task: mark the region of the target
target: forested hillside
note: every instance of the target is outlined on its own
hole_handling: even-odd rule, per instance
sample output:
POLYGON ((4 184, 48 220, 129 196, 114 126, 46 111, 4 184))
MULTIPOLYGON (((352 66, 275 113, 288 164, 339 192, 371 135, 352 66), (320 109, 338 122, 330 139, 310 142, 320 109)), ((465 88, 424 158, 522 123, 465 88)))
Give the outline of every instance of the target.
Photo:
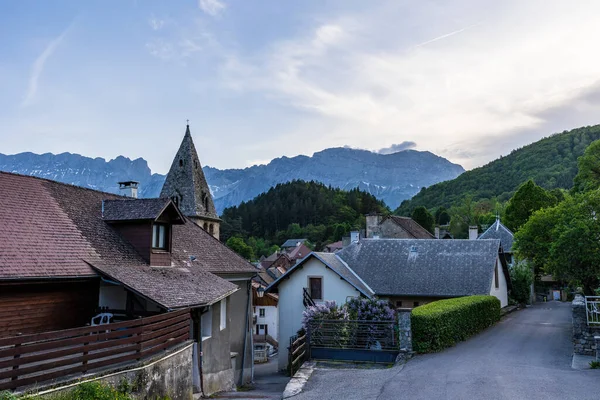
POLYGON ((340 240, 343 236, 352 230, 364 227, 365 214, 374 211, 382 213, 391 212, 382 201, 378 200, 372 195, 357 189, 345 191, 314 182, 293 181, 285 184, 280 184, 253 199, 238 206, 225 209, 222 215, 221 236, 224 241, 233 236, 240 236, 247 240, 251 237, 262 238, 270 244, 279 244, 288 238, 307 238, 318 248, 327 242, 340 240))
POLYGON ((577 160, 584 152, 591 142, 600 139, 600 125, 584 127, 556 134, 524 147, 513 151, 508 155, 500 158, 482 167, 466 172, 452 180, 439 183, 423 189, 410 200, 405 200, 395 212, 401 215, 410 215, 413 209, 419 206, 424 206, 430 210, 441 206, 446 207, 459 204, 469 197, 474 201, 495 198, 501 202, 508 200, 520 185, 529 179, 533 179, 535 183, 547 189, 560 188, 570 189, 573 184, 573 179, 577 173, 577 160))

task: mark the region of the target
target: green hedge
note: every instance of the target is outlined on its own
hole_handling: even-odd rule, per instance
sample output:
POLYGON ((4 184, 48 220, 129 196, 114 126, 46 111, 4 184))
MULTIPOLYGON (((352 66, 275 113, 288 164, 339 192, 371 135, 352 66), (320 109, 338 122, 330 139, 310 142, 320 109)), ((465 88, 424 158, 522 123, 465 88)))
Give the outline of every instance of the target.
POLYGON ((411 324, 413 339, 413 348, 416 352, 423 353, 440 351, 457 343, 464 340, 490 326, 500 319, 500 302, 495 296, 479 295, 437 301, 415 308, 411 315, 411 324))

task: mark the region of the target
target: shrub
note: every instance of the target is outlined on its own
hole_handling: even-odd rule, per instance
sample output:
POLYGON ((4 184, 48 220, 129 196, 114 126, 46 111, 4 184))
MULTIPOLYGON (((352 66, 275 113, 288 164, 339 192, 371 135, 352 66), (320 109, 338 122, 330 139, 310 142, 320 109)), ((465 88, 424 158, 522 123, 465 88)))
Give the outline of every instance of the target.
POLYGON ((353 298, 348 301, 346 305, 351 319, 370 321, 395 321, 395 310, 391 308, 389 302, 384 300, 357 298, 353 298))
POLYGON ((589 364, 590 368, 593 369, 600 369, 600 361, 591 361, 589 364))
POLYGON ((314 306, 309 306, 303 313, 302 324, 305 329, 314 321, 319 320, 348 320, 349 316, 346 307, 338 307, 335 301, 326 301, 323 303, 318 303, 314 306))
POLYGON ((440 351, 457 343, 464 340, 497 322, 500 317, 500 301, 493 296, 481 295, 479 296, 472 296, 436 301, 417 308, 413 309, 411 317, 414 350, 420 353, 440 351))
POLYGON ((530 303, 531 289, 531 285, 533 282, 533 270, 525 263, 518 263, 512 267, 510 273, 511 277, 512 287, 510 295, 517 303, 523 303, 528 304, 530 303))

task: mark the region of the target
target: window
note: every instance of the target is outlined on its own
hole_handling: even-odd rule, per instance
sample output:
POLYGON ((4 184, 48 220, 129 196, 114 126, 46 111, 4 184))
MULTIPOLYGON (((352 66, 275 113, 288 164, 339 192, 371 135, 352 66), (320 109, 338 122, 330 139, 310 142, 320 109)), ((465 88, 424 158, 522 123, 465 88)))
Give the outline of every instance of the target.
POLYGON ((152 245, 152 249, 168 250, 168 226, 164 224, 154 224, 153 226, 152 245))
POLYGON ((265 310, 264 308, 260 308, 259 311, 259 317, 264 318, 265 316, 265 310))
POLYGON ((214 224, 211 223, 209 226, 209 232, 212 236, 214 233, 214 224))
POLYGON ((209 339, 212 335, 212 307, 209 307, 208 311, 207 311, 201 315, 201 326, 202 340, 209 339))
POLYGON ((396 307, 401 308, 402 306, 402 301, 396 301, 396 307))
POLYGON ((416 300, 413 304, 413 307, 418 307, 419 306, 419 302, 417 301, 416 300))
POLYGON ((227 304, 226 303, 226 299, 222 299, 220 302, 220 330, 222 330, 226 328, 227 324, 227 312, 226 308, 227 304))
POLYGON ((309 277, 309 287, 310 295, 313 300, 323 300, 322 279, 322 277, 309 277))
POLYGON ((498 263, 496 263, 495 270, 494 269, 494 274, 495 288, 498 289, 499 289, 499 278, 498 267, 498 263))
POLYGON ((205 222, 203 225, 203 228, 206 232, 208 229, 208 224, 205 222))
POLYGON ((182 167, 183 167, 184 163, 183 164, 183 159, 180 159, 179 162, 179 166, 182 167))

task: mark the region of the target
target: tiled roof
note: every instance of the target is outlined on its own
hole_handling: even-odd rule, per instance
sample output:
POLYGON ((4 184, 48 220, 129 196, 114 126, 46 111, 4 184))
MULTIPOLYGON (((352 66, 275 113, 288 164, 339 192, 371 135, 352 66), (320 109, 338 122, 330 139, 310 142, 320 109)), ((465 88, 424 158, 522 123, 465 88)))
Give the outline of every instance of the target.
POLYGON ((307 241, 307 239, 288 239, 281 245, 281 249, 282 248, 296 247, 298 243, 303 243, 307 241))
POLYGON ((122 283, 128 288, 151 299, 167 309, 171 309, 201 305, 211 304, 237 291, 238 287, 234 284, 211 273, 197 270, 191 267, 185 268, 138 266, 124 268, 117 265, 107 265, 95 264, 94 267, 105 276, 122 283))
POLYGON ((292 249, 287 255, 291 260, 295 260, 304 258, 307 255, 311 252, 310 248, 303 244, 300 244, 300 245, 293 248, 292 249))
POLYGON ((335 254, 347 263, 350 268, 364 280, 377 295, 387 295, 447 297, 481 294, 489 294, 491 287, 493 274, 500 246, 500 240, 455 240, 393 239, 365 239, 352 244, 335 254))
POLYGON ((325 265, 347 282, 364 295, 370 298, 374 293, 369 286, 348 267, 348 265, 335 254, 331 253, 312 252, 306 257, 291 268, 284 274, 268 286, 267 291, 276 288, 282 280, 287 278, 302 266, 305 262, 314 257, 321 261, 325 265))
POLYGON ((402 228, 416 239, 433 239, 436 237, 433 235, 419 224, 411 218, 392 215, 388 217, 390 219, 402 228))
POLYGON ((31 278, 89 277, 98 276, 90 264, 107 274, 116 274, 115 269, 126 271, 125 284, 134 286, 135 275, 139 278, 139 292, 168 307, 177 307, 179 303, 169 304, 167 295, 158 295, 157 291, 168 291, 174 300, 189 298, 186 294, 192 286, 197 293, 194 301, 221 293, 229 288, 226 281, 209 273, 224 274, 254 274, 255 268, 208 233, 190 221, 182 225, 173 225, 173 244, 171 262, 175 272, 166 272, 154 281, 156 287, 150 290, 152 280, 146 277, 155 277, 157 269, 148 267, 147 263, 128 242, 123 239, 102 217, 102 200, 122 200, 133 204, 140 200, 126 200, 119 196, 33 177, 0 172, 0 280, 31 278), (177 272, 176 267, 190 269, 188 275, 177 272))
POLYGON ((501 223, 499 217, 493 225, 488 228, 485 232, 480 235, 478 239, 499 239, 501 242, 503 250, 508 253, 511 253, 514 239, 514 235, 506 226, 501 223))
POLYGON ((156 220, 171 201, 167 198, 137 199, 127 198, 129 199, 107 200, 104 201, 104 209, 103 214, 104 220, 109 221, 144 220, 156 220))

